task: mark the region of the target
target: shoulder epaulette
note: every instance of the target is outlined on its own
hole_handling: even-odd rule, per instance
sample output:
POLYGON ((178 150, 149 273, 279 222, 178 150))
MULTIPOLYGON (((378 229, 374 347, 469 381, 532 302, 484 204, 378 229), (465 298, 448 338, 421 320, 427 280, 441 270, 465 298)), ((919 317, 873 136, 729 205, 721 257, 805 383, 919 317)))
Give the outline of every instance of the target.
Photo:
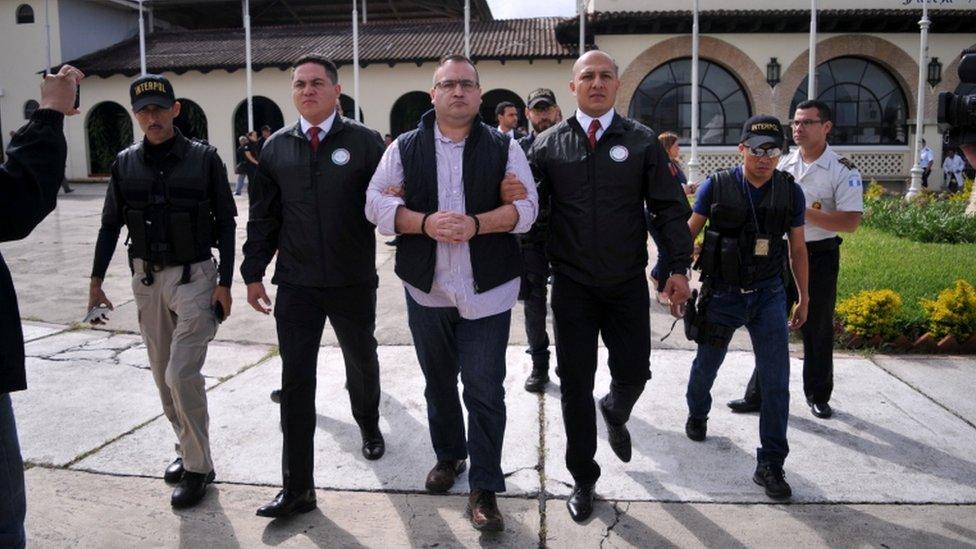
POLYGON ((852 171, 857 170, 857 169, 853 162, 846 158, 838 155, 837 159, 839 163, 848 169, 852 171))

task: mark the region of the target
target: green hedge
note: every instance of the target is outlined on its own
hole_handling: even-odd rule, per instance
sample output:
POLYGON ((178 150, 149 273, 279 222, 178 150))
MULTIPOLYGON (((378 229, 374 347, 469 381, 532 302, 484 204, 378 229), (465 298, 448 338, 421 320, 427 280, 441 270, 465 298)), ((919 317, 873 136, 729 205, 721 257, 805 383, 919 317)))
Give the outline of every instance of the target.
POLYGON ((934 243, 976 243, 976 216, 965 216, 966 203, 961 201, 924 200, 909 202, 899 198, 882 198, 865 198, 865 215, 863 221, 864 226, 876 228, 917 242, 934 243))

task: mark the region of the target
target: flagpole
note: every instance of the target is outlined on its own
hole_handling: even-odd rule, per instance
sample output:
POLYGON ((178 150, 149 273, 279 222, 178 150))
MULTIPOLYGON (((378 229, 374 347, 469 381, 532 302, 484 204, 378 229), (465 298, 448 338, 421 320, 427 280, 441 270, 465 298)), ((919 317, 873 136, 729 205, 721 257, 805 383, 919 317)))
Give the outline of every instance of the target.
POLYGON ((470 32, 470 0, 465 0, 464 9, 464 54, 469 60, 471 57, 470 32))
POLYGON ((250 17, 249 10, 249 0, 242 0, 242 4, 245 33, 245 44, 246 50, 245 54, 246 72, 247 121, 249 133, 254 131, 253 100, 252 77, 251 33, 250 17))
POLYGON ((918 79, 914 152, 914 160, 911 172, 911 180, 909 189, 905 198, 910 199, 921 192, 921 184, 923 169, 920 164, 921 141, 923 137, 925 80, 928 56, 928 30, 931 23, 927 14, 927 1, 923 1, 923 13, 922 18, 919 22, 920 30, 920 51, 918 61, 918 79))
POLYGON ((360 89, 359 56, 359 33, 357 5, 356 0, 353 0, 353 9, 352 13, 353 23, 353 98, 354 102, 353 109, 352 118, 361 122, 359 115, 359 93, 360 89))
POLYGON ((817 0, 811 0, 811 13, 809 39, 808 76, 807 99, 814 100, 817 98, 816 70, 817 24, 817 0))
POLYGON ((693 0, 692 52, 691 81, 691 157, 688 163, 689 179, 690 183, 698 183, 701 177, 698 153, 699 131, 699 17, 699 0, 693 0))

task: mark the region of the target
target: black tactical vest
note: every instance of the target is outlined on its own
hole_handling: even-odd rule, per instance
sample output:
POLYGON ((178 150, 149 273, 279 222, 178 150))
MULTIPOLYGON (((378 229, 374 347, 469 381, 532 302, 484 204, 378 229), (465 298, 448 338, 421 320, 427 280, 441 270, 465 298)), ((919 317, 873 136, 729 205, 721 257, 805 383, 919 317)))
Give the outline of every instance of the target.
MULTIPOLYGON (((473 215, 491 211, 501 206, 499 190, 507 166, 510 138, 493 130, 481 122, 478 116, 464 144, 462 172, 466 214, 473 215)), ((404 172, 405 204, 411 210, 425 213, 438 211, 438 187, 434 131, 435 115, 433 109, 424 115, 418 128, 399 137, 398 142, 404 172)), ((469 241, 475 293, 485 292, 521 276, 521 256, 516 238, 510 233, 479 234, 469 241)), ((395 272, 403 280, 428 294, 432 286, 436 260, 437 242, 424 234, 399 235, 395 261, 395 272)))
POLYGON ((793 178, 787 173, 775 170, 772 180, 766 184, 771 186, 760 203, 755 204, 755 218, 747 193, 747 182, 739 181, 731 170, 723 170, 712 176, 712 199, 710 215, 697 267, 701 269, 703 276, 722 281, 733 286, 747 288, 757 282, 773 276, 781 276, 788 253, 787 242, 784 237, 790 229, 794 197, 793 178), (756 227, 756 218, 762 226, 756 227))
POLYGON ((183 265, 204 259, 211 255, 211 248, 215 246, 215 220, 210 202, 210 155, 216 154, 216 148, 178 135, 177 139, 185 143, 184 156, 170 172, 162 186, 164 194, 162 203, 153 200, 153 183, 159 175, 144 160, 141 144, 134 145, 118 155, 119 192, 124 203, 124 217, 130 240, 128 250, 130 259, 141 259, 158 266, 183 265), (165 234, 165 242, 155 241, 149 234, 165 234), (163 230, 151 226, 162 223, 163 230))

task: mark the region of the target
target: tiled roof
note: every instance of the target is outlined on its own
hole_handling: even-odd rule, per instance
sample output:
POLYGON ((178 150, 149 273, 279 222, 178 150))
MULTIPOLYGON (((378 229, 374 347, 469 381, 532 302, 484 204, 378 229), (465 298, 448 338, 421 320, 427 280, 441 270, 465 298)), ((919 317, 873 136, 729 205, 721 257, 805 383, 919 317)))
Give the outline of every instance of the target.
MULTIPOLYGON (((701 33, 805 33, 809 31, 810 10, 704 10, 699 12, 699 29, 701 33)), ((592 36, 604 34, 679 34, 692 32, 692 11, 640 11, 636 12, 595 12, 587 17, 587 42, 592 44, 592 36)), ((895 9, 853 9, 849 10, 818 10, 818 32, 845 33, 863 32, 882 33, 918 33, 921 10, 895 9)), ((932 25, 929 32, 940 33, 973 33, 976 28, 976 9, 963 9, 943 10, 933 9, 928 12, 932 25)), ((557 39, 569 45, 578 41, 578 17, 562 21, 557 27, 557 39)))
MULTIPOLYGON (((379 21, 360 26, 360 64, 367 64, 435 61, 447 53, 463 53, 463 21, 379 21)), ((205 71, 220 69, 233 71, 244 67, 245 59, 243 28, 184 31, 157 31, 147 37, 147 69, 151 72, 173 71, 179 73, 191 70, 205 71)), ((352 63, 352 33, 350 23, 329 23, 320 25, 252 27, 252 66, 256 69, 271 67, 287 67, 302 55, 312 52, 329 57, 340 65, 352 63)), ((576 46, 558 43, 555 30, 560 18, 524 19, 480 21, 471 23, 472 58, 497 60, 575 58, 576 46)), ((90 75, 137 74, 140 68, 138 38, 134 37, 70 62, 90 75)))

